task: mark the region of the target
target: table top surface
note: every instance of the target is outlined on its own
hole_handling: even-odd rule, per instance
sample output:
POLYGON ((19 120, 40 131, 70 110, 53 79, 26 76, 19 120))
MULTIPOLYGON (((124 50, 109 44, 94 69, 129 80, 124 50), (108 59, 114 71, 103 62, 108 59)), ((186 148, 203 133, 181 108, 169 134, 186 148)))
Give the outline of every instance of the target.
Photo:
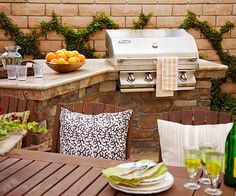
MULTIPOLYGON (((77 195, 105 195, 109 196, 116 195, 127 195, 127 194, 117 191, 112 188, 101 174, 101 169, 109 167, 125 162, 124 161, 106 160, 75 156, 57 154, 53 153, 25 150, 14 150, 9 154, 4 156, 0 156, 0 195, 50 195, 48 196, 57 195, 66 195, 70 196, 77 195)), ((157 194, 166 196, 173 195, 182 196, 195 195, 193 196, 207 195, 204 191, 205 186, 202 186, 199 190, 195 191, 188 190, 183 187, 183 184, 188 181, 188 175, 185 167, 168 167, 169 172, 174 176, 174 184, 168 191, 157 194)), ((221 188, 223 191, 223 195, 232 196, 235 194, 235 189, 228 187, 221 183, 221 188)))

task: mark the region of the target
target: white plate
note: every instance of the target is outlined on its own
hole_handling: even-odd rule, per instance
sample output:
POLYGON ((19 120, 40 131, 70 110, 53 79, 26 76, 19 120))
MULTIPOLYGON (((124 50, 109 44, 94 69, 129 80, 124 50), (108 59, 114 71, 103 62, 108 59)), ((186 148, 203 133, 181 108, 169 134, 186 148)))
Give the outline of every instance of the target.
POLYGON ((154 178, 145 179, 139 184, 142 185, 146 185, 144 186, 149 185, 156 184, 161 182, 166 175, 167 173, 166 171, 165 173, 159 176, 154 178))
POLYGON ((116 185, 109 183, 114 189, 127 193, 138 194, 149 194, 158 193, 167 190, 173 185, 174 181, 173 175, 168 172, 166 172, 166 176, 161 181, 159 184, 155 184, 146 186, 138 186, 132 187, 121 185, 116 185))

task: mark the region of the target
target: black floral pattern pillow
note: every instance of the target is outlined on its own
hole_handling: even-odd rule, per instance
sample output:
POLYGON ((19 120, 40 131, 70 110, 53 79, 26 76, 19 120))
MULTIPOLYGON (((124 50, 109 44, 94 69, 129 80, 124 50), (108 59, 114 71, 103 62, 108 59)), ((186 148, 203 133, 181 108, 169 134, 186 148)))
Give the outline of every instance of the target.
POLYGON ((89 115, 71 111, 65 108, 61 108, 60 121, 61 126, 60 129, 60 153, 64 154, 85 156, 89 157, 109 159, 120 160, 126 160, 126 143, 128 131, 128 124, 132 114, 132 110, 127 110, 122 112, 114 113, 104 113, 96 115, 89 115))

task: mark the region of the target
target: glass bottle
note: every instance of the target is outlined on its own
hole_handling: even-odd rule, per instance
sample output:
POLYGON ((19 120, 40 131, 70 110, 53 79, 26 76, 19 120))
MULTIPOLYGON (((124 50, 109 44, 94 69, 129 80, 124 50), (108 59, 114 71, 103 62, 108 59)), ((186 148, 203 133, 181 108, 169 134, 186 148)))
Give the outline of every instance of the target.
POLYGON ((225 168, 224 183, 229 186, 236 187, 236 117, 233 121, 233 126, 228 135, 226 140, 225 147, 225 168))
POLYGON ((2 54, 2 56, 1 57, 3 66, 6 70, 7 65, 20 65, 22 58, 21 54, 19 53, 18 52, 19 49, 21 49, 20 46, 8 46, 6 47, 5 48, 6 52, 2 54))

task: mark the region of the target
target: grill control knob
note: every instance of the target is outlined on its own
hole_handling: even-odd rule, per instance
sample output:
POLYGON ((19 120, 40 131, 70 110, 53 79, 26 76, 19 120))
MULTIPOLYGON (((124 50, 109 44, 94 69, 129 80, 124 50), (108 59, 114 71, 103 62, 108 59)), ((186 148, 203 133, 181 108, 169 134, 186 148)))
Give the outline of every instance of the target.
POLYGON ((135 80, 134 74, 132 73, 128 73, 128 77, 127 80, 129 83, 133 83, 135 80))
POLYGON ((188 80, 187 75, 185 71, 181 72, 180 73, 179 79, 183 82, 186 82, 188 80))
POLYGON ((153 81, 153 78, 151 73, 149 72, 147 72, 144 80, 147 82, 149 82, 153 81))
POLYGON ((158 48, 158 45, 155 41, 152 45, 152 48, 158 48))

